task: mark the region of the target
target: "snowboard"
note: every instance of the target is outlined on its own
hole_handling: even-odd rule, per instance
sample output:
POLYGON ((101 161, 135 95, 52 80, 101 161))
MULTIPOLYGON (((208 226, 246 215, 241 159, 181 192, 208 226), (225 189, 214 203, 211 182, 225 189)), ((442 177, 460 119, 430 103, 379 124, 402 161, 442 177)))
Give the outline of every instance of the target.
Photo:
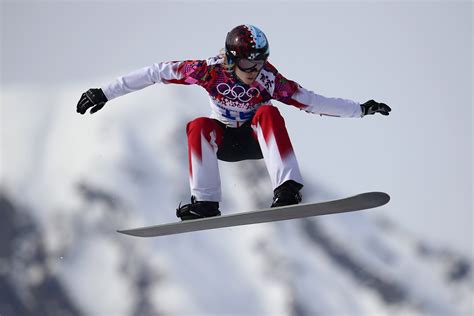
POLYGON ((390 201, 390 197, 387 193, 381 192, 368 192, 341 199, 318 203, 308 203, 264 209, 256 211, 239 213, 213 217, 203 218, 161 225, 143 227, 130 229, 118 230, 117 232, 127 235, 139 237, 154 237, 178 234, 218 228, 255 224, 273 222, 315 216, 364 210, 384 205, 390 201))
POLYGON ((279 221, 346 212, 356 211, 378 207, 384 205, 389 202, 390 197, 387 193, 381 192, 368 192, 346 198, 318 203, 306 203, 295 205, 278 207, 259 210, 206 218, 185 221, 174 223, 130 229, 122 230, 118 230, 119 233, 139 237, 154 237, 206 230, 220 228, 279 221))

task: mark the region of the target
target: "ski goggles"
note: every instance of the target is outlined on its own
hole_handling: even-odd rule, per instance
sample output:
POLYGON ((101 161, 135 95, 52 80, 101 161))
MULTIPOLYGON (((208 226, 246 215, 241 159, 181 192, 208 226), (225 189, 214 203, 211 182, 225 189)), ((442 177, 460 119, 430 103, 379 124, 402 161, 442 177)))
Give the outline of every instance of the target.
POLYGON ((238 68, 242 71, 247 73, 256 72, 260 71, 264 64, 266 60, 256 60, 242 59, 242 58, 237 60, 236 64, 238 68))

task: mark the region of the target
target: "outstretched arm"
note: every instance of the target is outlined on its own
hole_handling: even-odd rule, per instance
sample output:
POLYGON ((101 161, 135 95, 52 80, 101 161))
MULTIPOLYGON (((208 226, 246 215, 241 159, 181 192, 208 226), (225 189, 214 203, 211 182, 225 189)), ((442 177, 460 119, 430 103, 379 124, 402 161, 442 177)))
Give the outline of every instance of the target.
POLYGON ((154 84, 161 83, 193 84, 197 81, 190 76, 196 71, 200 71, 207 66, 206 61, 179 61, 156 63, 150 66, 139 69, 118 78, 100 88, 90 89, 82 95, 77 105, 77 112, 84 115, 90 107, 91 109, 90 113, 94 113, 101 109, 109 101, 120 96, 143 89, 154 84))
POLYGON ((315 93, 304 88, 298 85, 298 87, 294 94, 289 97, 286 103, 297 107, 307 112, 317 114, 328 116, 343 117, 359 117, 363 116, 361 105, 357 102, 347 99, 326 97, 315 93))
POLYGON ((275 89, 273 94, 273 98, 287 104, 292 105, 307 112, 321 115, 341 117, 361 117, 372 114, 379 113, 383 115, 389 115, 391 109, 388 105, 371 100, 361 104, 351 100, 339 98, 333 98, 322 96, 304 88, 294 81, 289 80, 284 77, 274 69, 275 75, 275 89))
POLYGON ((362 117, 366 115, 371 115, 377 113, 387 116, 390 113, 391 109, 388 105, 371 100, 361 104, 357 102, 340 98, 329 98, 315 93, 298 86, 298 87, 294 94, 287 98, 286 103, 297 107, 308 112, 327 116, 346 117, 362 117))

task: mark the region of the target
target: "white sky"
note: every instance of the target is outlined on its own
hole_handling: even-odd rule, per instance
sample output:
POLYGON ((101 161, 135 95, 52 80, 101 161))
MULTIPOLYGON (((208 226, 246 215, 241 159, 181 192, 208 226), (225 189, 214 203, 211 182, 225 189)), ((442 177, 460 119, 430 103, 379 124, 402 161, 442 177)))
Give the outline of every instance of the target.
MULTIPOLYGON (((86 88, 103 85, 103 78, 113 79, 132 70, 158 61, 207 58, 222 48, 226 33, 235 25, 249 23, 257 25, 266 33, 270 43, 272 63, 287 77, 320 94, 363 101, 373 98, 387 103, 394 109, 390 117, 375 116, 362 119, 320 118, 277 103, 285 117, 304 176, 325 184, 340 197, 370 190, 387 191, 393 199, 382 211, 413 232, 472 254, 473 227, 472 208, 472 19, 473 7, 471 2, 337 2, 189 2, 54 2, 2 1, 1 6, 1 88, 41 86, 46 94, 53 94, 64 86, 78 84, 77 98, 86 88)), ((199 91, 196 106, 201 106, 203 115, 209 113, 208 102, 204 91, 199 91)), ((158 90, 155 96, 158 104, 160 96, 158 90)), ((75 99, 70 111, 75 111, 75 99)))

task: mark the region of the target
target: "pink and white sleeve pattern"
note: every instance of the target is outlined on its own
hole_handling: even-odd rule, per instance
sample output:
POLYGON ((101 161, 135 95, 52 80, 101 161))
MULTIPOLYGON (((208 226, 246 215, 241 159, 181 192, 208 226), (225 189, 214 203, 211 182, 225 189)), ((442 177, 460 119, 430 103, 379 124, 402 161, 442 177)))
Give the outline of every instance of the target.
POLYGON ((340 117, 362 117, 362 111, 359 103, 354 101, 340 98, 333 98, 322 96, 304 88, 297 83, 284 77, 275 69, 272 69, 275 75, 274 82, 275 87, 273 93, 273 98, 286 104, 292 105, 307 112, 322 115, 340 117))
POLYGON ((195 61, 175 61, 156 63, 151 65, 134 71, 124 76, 119 77, 101 88, 109 101, 120 96, 136 91, 140 90, 154 84, 161 83, 194 84, 196 80, 190 77, 190 74, 206 66, 206 62, 197 60, 195 61))

